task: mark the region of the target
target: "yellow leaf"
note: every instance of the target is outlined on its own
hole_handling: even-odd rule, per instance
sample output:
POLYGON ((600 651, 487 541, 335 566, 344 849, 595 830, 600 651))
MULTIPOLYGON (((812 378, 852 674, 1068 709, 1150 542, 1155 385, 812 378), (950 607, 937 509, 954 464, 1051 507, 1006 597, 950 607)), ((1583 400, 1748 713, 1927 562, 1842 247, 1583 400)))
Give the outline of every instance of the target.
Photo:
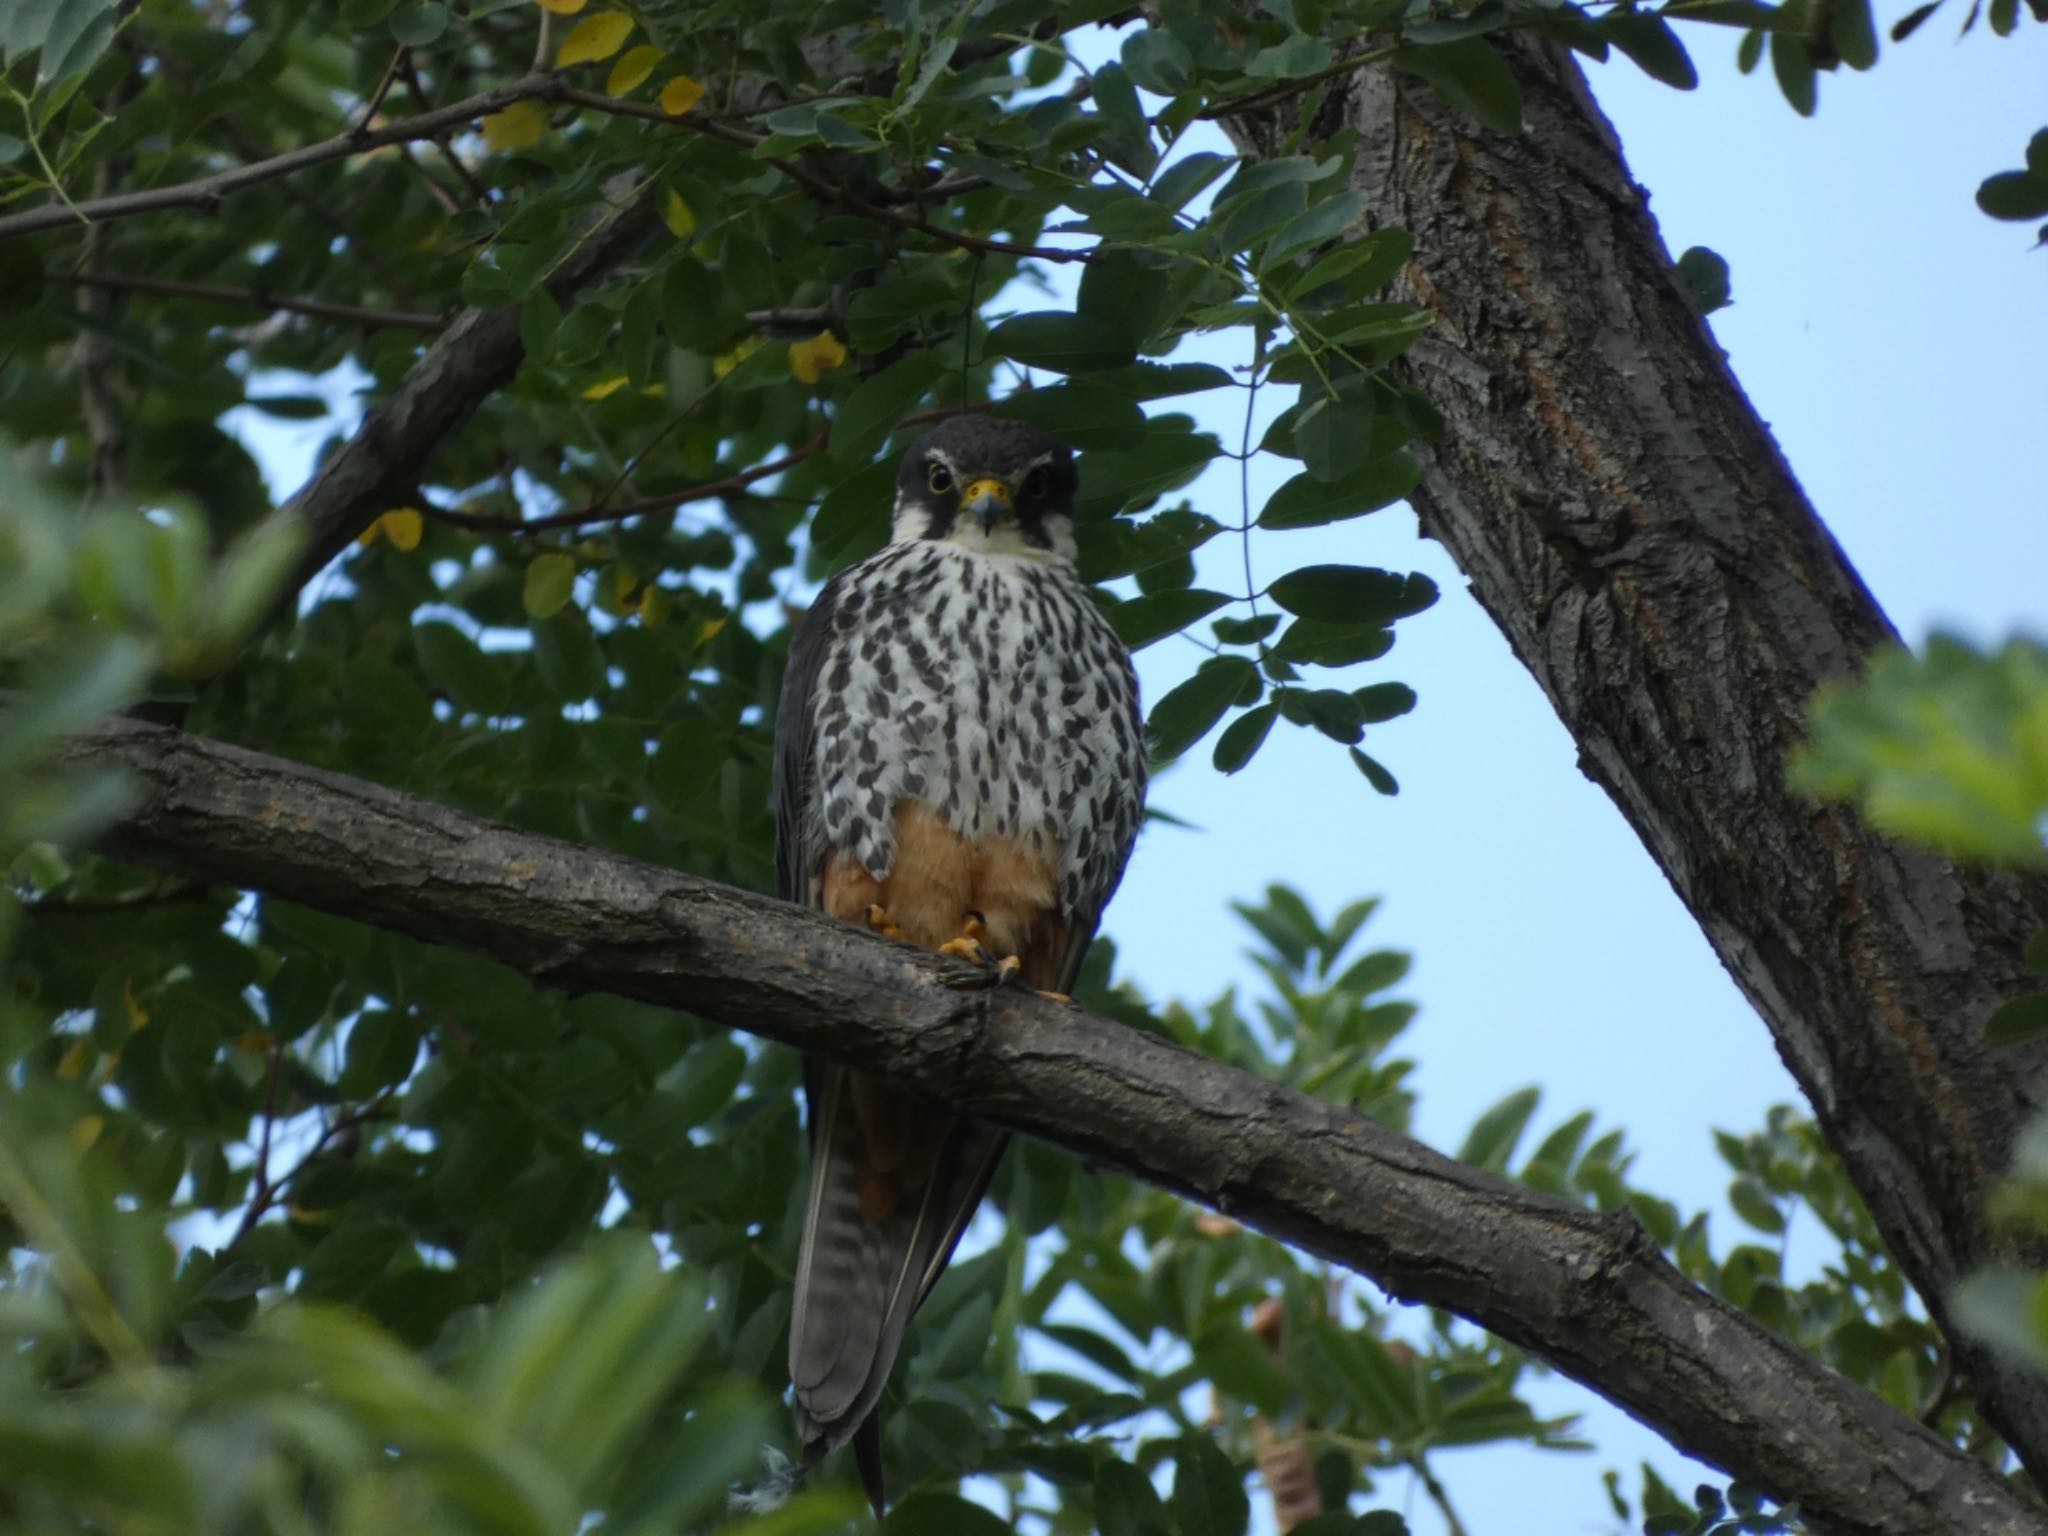
POLYGON ((588 0, 538 0, 542 8, 556 15, 573 15, 582 11, 588 0))
POLYGON ((601 400, 616 392, 628 382, 628 375, 621 374, 604 379, 588 387, 581 392, 581 397, 587 400, 601 400))
POLYGON ((70 1129, 69 1140, 75 1152, 83 1153, 91 1149, 98 1139, 104 1127, 104 1118, 96 1114, 89 1114, 74 1122, 70 1129))
POLYGON ((423 520, 419 510, 409 507, 402 507, 388 511, 380 516, 375 526, 399 550, 409 552, 417 548, 422 538, 423 520))
POLYGON ((486 116, 483 121, 483 134, 486 147, 495 152, 505 152, 530 147, 540 141, 546 127, 546 112, 539 102, 529 100, 515 103, 500 112, 486 116))
POLYGON ((824 371, 834 368, 845 362, 847 354, 843 345, 829 329, 809 339, 789 344, 790 370, 799 381, 808 384, 816 383, 824 371))
POLYGON ((637 611, 642 624, 649 629, 659 629, 667 619, 672 609, 672 600, 666 591, 654 584, 649 584, 643 591, 637 606, 637 611))
POLYGON ((124 999, 130 1024, 132 1030, 139 1030, 147 1026, 150 1021, 150 1014, 137 997, 134 990, 132 977, 124 981, 124 999))
POLYGON ((666 83, 659 96, 659 104, 663 111, 671 115, 682 115, 691 110, 705 93, 705 87, 691 76, 679 74, 666 83))
POLYGON ((679 193, 671 189, 667 195, 663 215, 664 221, 675 236, 683 240, 689 239, 696 227, 696 219, 694 213, 679 193))
POLYGON ((90 1037, 81 1036, 73 1041, 60 1058, 55 1071, 59 1080, 70 1081, 79 1078, 90 1066, 96 1053, 90 1037))
POLYGON ((729 616, 720 616, 702 621, 692 646, 692 650, 700 650, 709 644, 727 625, 729 616))
POLYGON ((607 11, 588 17, 576 24, 562 41, 556 57, 557 67, 564 67, 607 59, 617 52, 634 29, 634 20, 622 11, 607 11))
POLYGON ((272 1033, 262 1030, 251 1030, 235 1036, 232 1042, 236 1048, 251 1054, 265 1054, 270 1050, 275 1042, 272 1033))
POLYGON ((714 377, 722 378, 728 374, 750 355, 759 348, 762 340, 758 337, 749 337, 728 352, 716 356, 713 361, 714 377))
POLYGON ((626 51, 614 65, 605 86, 606 93, 613 96, 626 95, 648 79, 656 65, 665 57, 663 50, 653 45, 642 45, 626 51))

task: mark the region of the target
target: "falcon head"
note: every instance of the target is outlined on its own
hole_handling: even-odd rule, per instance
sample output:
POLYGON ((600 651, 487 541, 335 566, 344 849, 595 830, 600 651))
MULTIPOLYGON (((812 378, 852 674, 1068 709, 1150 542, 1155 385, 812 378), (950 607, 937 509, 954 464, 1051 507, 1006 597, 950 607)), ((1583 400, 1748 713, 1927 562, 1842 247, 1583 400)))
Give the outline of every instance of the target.
POLYGON ((1078 481, 1070 448, 1023 422, 976 414, 951 418, 923 435, 906 452, 898 478, 893 537, 898 543, 921 539, 955 543, 974 553, 1072 561, 1075 554, 1073 505, 1078 481))

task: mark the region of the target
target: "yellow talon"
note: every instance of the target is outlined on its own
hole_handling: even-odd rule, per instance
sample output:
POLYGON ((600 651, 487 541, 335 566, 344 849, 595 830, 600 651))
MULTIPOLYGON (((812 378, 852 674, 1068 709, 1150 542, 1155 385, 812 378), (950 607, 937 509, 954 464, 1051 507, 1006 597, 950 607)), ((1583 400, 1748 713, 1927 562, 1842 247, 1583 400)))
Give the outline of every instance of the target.
POLYGON ((996 973, 994 984, 999 986, 1010 982, 1021 972, 1022 966, 1020 958, 1014 955, 1003 957, 995 966, 996 973))
POLYGON ((871 930, 891 939, 901 940, 904 936, 881 905, 871 903, 866 907, 863 915, 867 925, 871 930))
POLYGON ((1060 992, 1038 989, 1033 989, 1040 997, 1058 1004, 1071 1006, 1073 1002, 1071 995, 1060 992))
POLYGON ((951 957, 963 959, 978 965, 986 965, 991 963, 987 952, 977 937, 969 935, 950 940, 939 947, 938 953, 951 957))

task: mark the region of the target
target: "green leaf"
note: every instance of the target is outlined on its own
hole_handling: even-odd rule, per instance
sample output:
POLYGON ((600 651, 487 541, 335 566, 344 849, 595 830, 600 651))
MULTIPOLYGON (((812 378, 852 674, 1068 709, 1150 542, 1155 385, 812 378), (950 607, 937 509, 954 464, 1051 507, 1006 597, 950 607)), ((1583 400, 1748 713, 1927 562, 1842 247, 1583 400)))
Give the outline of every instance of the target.
POLYGON ((1275 531, 1321 526, 1370 513, 1404 497, 1419 481, 1419 467, 1409 455, 1398 451, 1369 462, 1334 481, 1307 472, 1290 478, 1269 498, 1257 519, 1257 526, 1275 531))
POLYGON ((1345 745, 1354 744, 1363 738, 1363 726, 1358 705, 1350 693, 1335 689, 1308 689, 1289 687, 1277 690, 1273 697, 1281 715, 1292 723, 1312 727, 1345 745))
POLYGON ((1140 361, 1129 366, 1092 373, 1087 382, 1096 387, 1121 393, 1136 401, 1145 401, 1235 386, 1235 382, 1227 372, 1213 364, 1201 363, 1158 364, 1140 361))
POLYGON ((1245 657, 1227 656, 1206 661, 1192 676, 1155 702, 1147 722, 1153 761, 1160 766, 1173 761, 1210 731, 1234 702, 1253 703, 1261 684, 1255 665, 1245 657), (1248 690, 1254 695, 1250 700, 1244 697, 1248 690))
POLYGON ((1159 1536, 1168 1529, 1166 1509, 1148 1477, 1135 1464, 1111 1457, 1096 1468, 1093 1490, 1093 1500, 1099 1536, 1159 1536))
POLYGON ((1981 183, 1976 194, 1976 200, 1981 210, 1994 218, 2013 221, 2030 220, 2048 215, 2048 175, 2028 170, 1995 174, 1981 183))
POLYGON ((1048 388, 1019 391, 997 404, 995 415, 1027 421, 1079 450, 1128 450, 1142 445, 1148 423, 1135 398, 1099 384, 1096 376, 1065 380, 1048 388))
POLYGON ((1200 589, 1189 588, 1150 593, 1120 604, 1110 615, 1112 623, 1130 651, 1135 653, 1163 638, 1176 633, 1232 601, 1227 594, 1200 589))
POLYGON ((1329 564, 1304 567, 1275 580, 1268 593, 1278 605, 1301 617, 1354 626, 1381 626, 1424 610, 1436 600, 1437 589, 1431 579, 1416 572, 1405 576, 1373 568, 1329 564))
POLYGON ((2005 1047, 2033 1041, 2048 1034, 2048 993, 2035 993, 2009 1000, 1996 1009, 1987 1020, 1983 1033, 1984 1042, 1991 1047, 2005 1047))
POLYGON ((1403 49, 1394 61, 1397 67, 1424 78, 1445 100, 1467 111, 1489 130, 1509 136, 1522 132, 1521 93, 1508 64, 1486 37, 1473 36, 1429 47, 1403 49))
POLYGON ((1348 750, 1353 763, 1379 793, 1389 796, 1397 795, 1399 787, 1397 780, 1382 764, 1355 746, 1348 750))
POLYGON ((2022 951, 2022 963, 2038 975, 2048 976, 2048 926, 2036 931, 2027 941, 2022 951))
POLYGON ((505 685, 495 662, 483 653, 476 643, 454 626, 440 620, 417 624, 413 631, 413 642, 422 670, 432 685, 460 709, 487 715, 501 713, 507 701, 505 685))
POLYGON ((1719 254, 1707 248, 1696 246, 1688 249, 1678 258, 1677 269, 1703 314, 1715 312, 1731 303, 1731 284, 1728 264, 1719 254))
POLYGON ((857 292, 848 302, 846 314, 850 337, 859 351, 876 352, 920 323, 929 312, 955 310, 960 302, 951 285, 937 277, 916 276, 888 279, 857 292))
POLYGON ((1242 1475, 1208 1435, 1196 1432, 1181 1437, 1175 1450, 1175 1477, 1168 1503, 1179 1536, 1243 1536, 1248 1527, 1250 1511, 1242 1475))
POLYGON ((545 553, 528 562, 523 579, 522 602, 528 617, 545 619, 560 611, 571 599, 577 571, 576 562, 572 556, 560 553, 545 553))
POLYGON ((1736 1212, 1751 1226, 1764 1233, 1775 1235, 1783 1232, 1786 1225, 1785 1216, 1764 1184, 1754 1176, 1744 1175, 1732 1181, 1729 1188, 1729 1200, 1736 1212))
POLYGON ((1210 152, 1197 152, 1179 159, 1162 171, 1152 185, 1148 195, 1154 200, 1173 210, 1179 210, 1207 187, 1234 169, 1240 163, 1234 156, 1210 152))
POLYGON ((1842 60, 1852 68, 1860 71, 1872 68, 1878 60, 1879 46, 1870 0, 1836 0, 1831 26, 1832 41, 1842 60))
POLYGON ((1813 116, 1817 105, 1817 79, 1807 42, 1797 32, 1777 30, 1769 33, 1769 52, 1774 73, 1786 101, 1802 116, 1813 116))
POLYGON ((1361 299, 1381 289, 1403 269, 1413 253, 1413 237, 1401 227, 1386 227, 1318 258, 1291 287, 1290 292, 1299 301, 1332 284, 1343 283, 1349 298, 1361 299))
POLYGON ((1370 201, 1363 192, 1345 191, 1311 205, 1281 228, 1268 242, 1259 260, 1262 271, 1307 248, 1324 244, 1339 237, 1359 224, 1368 212, 1370 201))
POLYGON ((400 1014, 382 1009, 363 1011, 350 1028, 345 1053, 345 1064, 336 1087, 352 1099, 368 1099, 383 1089, 401 1083, 409 1073, 418 1053, 420 1035, 416 1022, 400 1014))
POLYGON ((986 346, 989 355, 1006 357, 1029 366, 1067 373, 1118 367, 1133 362, 1133 347, 1112 324, 1077 313, 1045 311, 1015 316, 997 325, 988 335, 986 346))
POLYGON ((1352 390, 1335 396, 1323 396, 1305 403, 1294 424, 1293 443, 1309 474, 1320 480, 1337 482, 1358 472, 1373 456, 1374 418, 1371 406, 1363 391, 1352 390))
POLYGON ((871 456, 883 444, 900 421, 946 371, 945 365, 935 353, 917 350, 862 382, 838 407, 832 419, 831 450, 838 462, 848 463, 871 456))
POLYGON ((661 280, 659 303, 663 329, 674 346, 709 356, 722 352, 735 327, 734 319, 726 312, 721 301, 723 293, 718 281, 700 261, 685 255, 675 260, 661 280))
POLYGON ((1967 1331, 2028 1363, 2037 1373, 2048 1369, 2048 1278, 2008 1268, 1994 1268, 1971 1275, 1958 1285, 1954 1294, 1954 1313, 1967 1331))
POLYGON ((1121 62, 1131 78, 1140 88, 1161 96, 1175 96, 1190 83, 1195 62, 1186 47, 1165 27, 1147 26, 1134 31, 1124 40, 1120 53, 1121 62))
POLYGON ((1600 23, 1600 31, 1652 79, 1681 90, 1693 90, 1699 85, 1697 71, 1675 32, 1661 16, 1638 11, 1614 11, 1600 23))
POLYGON ((861 467, 827 493, 812 522, 811 535, 812 547, 820 559, 835 565, 860 547, 879 547, 887 531, 899 466, 889 461, 877 461, 861 467))
POLYGON ((1960 854, 2026 866, 2048 863, 2041 830, 2048 815, 2048 646, 2020 638, 1987 655, 1952 637, 1935 635, 1920 658, 1897 648, 1876 655, 1859 681, 1839 681, 1821 689, 1810 704, 1808 741, 1791 759, 1790 780, 1803 794, 1855 800, 1873 826, 1960 854))
POLYGON ((1480 1115, 1456 1155, 1459 1161, 1494 1172, 1505 1173, 1515 1148, 1540 1102, 1541 1089, 1531 1086, 1511 1092, 1480 1115))
POLYGON ((1302 662, 1328 667, 1340 667, 1380 658, 1392 647, 1392 631, 1378 624, 1357 624, 1297 618, 1274 646, 1275 654, 1287 662, 1302 662))
POLYGON ((1940 8, 1942 0, 1927 0, 1927 2, 1913 9, 1892 26, 1890 35, 1894 42, 1903 42, 1940 8))
POLYGON ((1410 712, 1418 700, 1413 689, 1405 684, 1393 682, 1373 685, 1356 690, 1353 695, 1359 709, 1361 719, 1367 723, 1376 723, 1395 718, 1410 712))
MULTIPOLYGON (((118 0, 63 0, 42 39, 36 86, 40 91, 57 82, 74 79, 89 70, 114 39, 118 17, 118 0)), ((32 3, 24 7, 32 13, 39 8, 32 3)))
POLYGON ((950 1493, 933 1490, 918 1490, 893 1507, 880 1527, 884 1536, 1012 1536, 1010 1527, 987 1508, 950 1493))
POLYGON ((445 31, 450 18, 446 6, 431 0, 411 0, 391 13, 388 24, 392 36, 398 43, 410 47, 425 47, 437 41, 445 31))
POLYGON ((1269 733, 1277 713, 1273 705, 1265 704, 1244 712, 1219 736, 1212 758, 1213 767, 1226 775, 1233 774, 1247 766, 1269 733))
POLYGON ((1269 637, 1278 627, 1281 621, 1281 615, 1268 613, 1246 618, 1227 617, 1215 620, 1211 628, 1219 641, 1225 644, 1254 644, 1269 637))

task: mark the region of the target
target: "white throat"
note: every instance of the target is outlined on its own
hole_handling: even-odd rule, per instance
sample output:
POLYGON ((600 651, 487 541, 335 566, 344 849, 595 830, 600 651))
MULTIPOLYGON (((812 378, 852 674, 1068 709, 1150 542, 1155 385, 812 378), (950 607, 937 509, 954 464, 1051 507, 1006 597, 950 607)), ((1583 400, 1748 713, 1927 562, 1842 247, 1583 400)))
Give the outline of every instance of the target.
POLYGON ((1051 549, 1027 541, 1015 520, 1005 518, 986 530, 973 518, 957 517, 942 540, 933 541, 925 538, 931 515, 923 507, 914 505, 897 508, 893 521, 891 539, 892 543, 939 542, 971 554, 993 558, 1012 558, 1048 564, 1057 563, 1073 564, 1077 552, 1069 520, 1059 518, 1051 525, 1053 542, 1051 549))

